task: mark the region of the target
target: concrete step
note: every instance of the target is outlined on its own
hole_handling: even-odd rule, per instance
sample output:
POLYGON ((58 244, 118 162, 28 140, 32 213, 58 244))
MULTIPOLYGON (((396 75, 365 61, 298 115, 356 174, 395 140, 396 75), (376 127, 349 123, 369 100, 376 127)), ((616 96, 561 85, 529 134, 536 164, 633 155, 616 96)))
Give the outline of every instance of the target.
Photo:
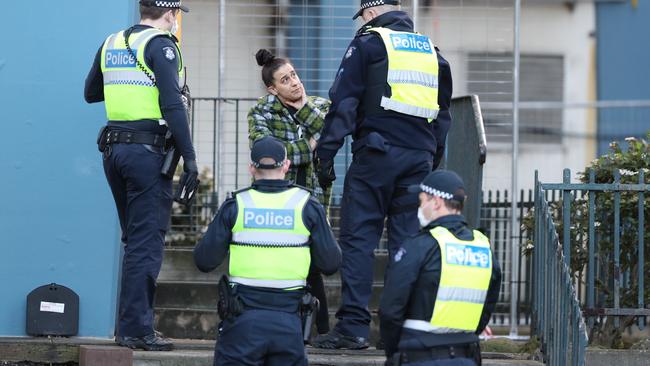
POLYGON ((186 281, 195 282, 199 281, 206 282, 217 282, 223 273, 227 273, 227 260, 214 271, 210 273, 204 273, 198 270, 194 263, 192 248, 174 248, 166 247, 164 257, 160 274, 158 278, 158 282, 173 281, 186 281))
MULTIPOLYGON (((174 338, 215 339, 215 327, 219 320, 216 314, 218 297, 217 292, 217 284, 213 282, 158 282, 155 303, 156 327, 167 336, 174 338)), ((340 304, 340 284, 327 282, 326 289, 329 304, 330 322, 332 326, 336 323, 335 314, 340 304)), ((374 343, 378 337, 378 321, 376 315, 382 288, 380 284, 374 287, 369 308, 373 314, 373 321, 371 325, 371 339, 374 343)))
POLYGON ((204 339, 213 340, 216 338, 217 326, 220 320, 217 313, 216 307, 211 310, 205 309, 169 308, 155 307, 155 329, 163 333, 165 337, 181 339, 204 339))
MULTIPOLYGON (((218 298, 217 283, 213 281, 158 281, 156 293, 155 306, 163 308, 181 308, 201 310, 208 309, 216 309, 218 298)), ((341 286, 339 282, 327 280, 325 284, 326 295, 328 300, 328 306, 330 310, 335 311, 339 308, 341 297, 341 286)), ((383 283, 376 283, 373 285, 371 298, 369 304, 369 309, 374 310, 378 309, 381 294, 383 287, 383 283)))
MULTIPOLYGON (((222 264, 214 271, 208 274, 200 272, 196 267, 194 263, 192 248, 188 248, 166 247, 164 258, 158 281, 218 281, 222 273, 227 273, 228 263, 227 257, 222 264)), ((381 251, 375 254, 375 258, 373 274, 374 281, 383 283, 385 268, 388 262, 388 257, 385 252, 381 251)), ((326 277, 326 281, 340 281, 340 275, 338 271, 336 274, 326 277)))
MULTIPOLYGON (((307 354, 309 365, 316 366, 364 366, 369 365, 383 366, 385 361, 385 357, 382 352, 373 349, 358 351, 334 350, 333 351, 321 350, 308 347, 307 354)), ((184 350, 168 352, 134 352, 134 366, 213 366, 213 350, 206 350, 184 350)), ((493 354, 491 355, 483 355, 488 357, 484 357, 483 364, 494 366, 540 366, 544 364, 538 362, 521 359, 514 359, 509 355, 503 355, 493 354)))
POLYGON ((216 309, 218 300, 217 282, 213 281, 209 282, 205 281, 158 281, 156 290, 155 305, 156 308, 182 308, 200 310, 212 310, 216 309))
MULTIPOLYGON (((199 271, 194 264, 192 248, 167 247, 165 251, 165 256, 159 278, 155 302, 156 314, 156 327, 167 336, 175 338, 208 339, 214 339, 216 332, 216 326, 219 320, 216 312, 218 296, 217 291, 217 283, 222 274, 227 272, 227 259, 221 266, 211 273, 207 274, 199 271)), ((376 256, 374 277, 375 281, 369 306, 372 312, 377 309, 381 292, 383 287, 383 273, 388 257, 384 254, 380 253, 376 256)), ((328 303, 330 311, 331 325, 335 324, 334 314, 340 305, 340 278, 338 273, 325 278, 328 303)), ((378 323, 373 322, 371 340, 375 341, 378 336, 378 323)))
MULTIPOLYGON (((216 336, 216 328, 220 320, 217 316, 216 305, 214 307, 201 309, 182 307, 163 307, 157 306, 155 310, 155 320, 156 328, 167 336, 173 338, 203 340, 201 339, 213 340, 216 336)), ((379 339, 379 320, 376 310, 371 310, 370 339, 371 345, 375 345, 379 339)), ((491 325, 492 330, 495 335, 508 335, 510 328, 507 326, 491 325)), ((330 307, 329 316, 329 320, 330 326, 334 326, 337 321, 335 314, 338 307, 330 307)), ((519 335, 526 335, 530 334, 530 328, 526 326, 519 326, 519 335)), ((312 334, 316 334, 315 325, 312 330, 312 334)))
MULTIPOLYGON (((164 307, 155 307, 155 328, 163 333, 166 337, 182 339, 207 340, 212 340, 216 338, 217 327, 220 320, 218 316, 216 308, 209 309, 176 308, 164 307)), ((370 340, 371 345, 375 345, 379 339, 379 319, 376 311, 371 311, 370 340)), ((336 309, 331 309, 329 313, 329 318, 330 326, 334 326, 337 320, 335 317, 336 309)), ((312 334, 316 334, 315 325, 312 330, 312 334)))

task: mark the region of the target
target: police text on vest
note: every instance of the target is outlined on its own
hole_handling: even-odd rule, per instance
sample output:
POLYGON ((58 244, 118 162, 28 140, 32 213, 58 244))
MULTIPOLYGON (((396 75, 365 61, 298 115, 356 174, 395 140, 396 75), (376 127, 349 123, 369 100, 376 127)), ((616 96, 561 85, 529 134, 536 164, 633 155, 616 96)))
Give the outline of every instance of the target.
POLYGON ((399 33, 397 34, 392 34, 390 35, 392 43, 394 50, 399 51, 405 51, 432 54, 432 49, 431 44, 428 37, 423 35, 403 33, 399 33))
POLYGON ((292 230, 294 227, 294 210, 288 209, 270 209, 244 208, 244 228, 270 229, 283 230, 292 230))
MULTIPOLYGON (((136 66, 135 57, 131 56, 128 50, 118 50, 115 49, 111 50, 106 50, 105 55, 105 68, 121 68, 134 67, 136 66)), ((137 50, 133 50, 135 56, 137 57, 137 50)))
POLYGON ((446 253, 445 255, 447 264, 466 266, 484 268, 490 268, 490 250, 487 248, 475 246, 458 244, 446 244, 446 253))

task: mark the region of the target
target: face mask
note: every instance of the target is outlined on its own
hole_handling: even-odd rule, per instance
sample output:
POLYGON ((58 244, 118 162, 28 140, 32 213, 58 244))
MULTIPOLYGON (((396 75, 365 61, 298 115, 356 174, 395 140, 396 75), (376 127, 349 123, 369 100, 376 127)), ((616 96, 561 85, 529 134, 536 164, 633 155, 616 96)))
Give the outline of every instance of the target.
POLYGON ((420 227, 426 227, 432 220, 427 219, 424 215, 422 207, 419 207, 417 212, 417 216, 419 221, 420 227))
POLYGON ((179 26, 178 25, 178 21, 179 20, 175 19, 174 24, 173 24, 171 29, 170 32, 175 35, 178 31, 179 26))

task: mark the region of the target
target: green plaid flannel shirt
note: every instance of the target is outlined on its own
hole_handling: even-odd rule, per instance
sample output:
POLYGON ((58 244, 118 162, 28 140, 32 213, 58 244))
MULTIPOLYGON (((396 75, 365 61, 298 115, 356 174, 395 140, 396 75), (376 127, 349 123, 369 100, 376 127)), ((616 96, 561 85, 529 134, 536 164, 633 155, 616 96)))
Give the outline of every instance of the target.
POLYGON ((331 186, 325 191, 321 188, 316 177, 313 162, 313 155, 308 142, 311 137, 318 140, 324 125, 324 119, 329 109, 330 100, 316 96, 309 96, 306 104, 292 116, 289 110, 273 95, 269 94, 258 99, 257 104, 251 108, 248 114, 249 140, 251 147, 253 142, 265 136, 273 136, 284 142, 287 150, 287 155, 291 162, 291 167, 285 179, 295 181, 298 167, 306 169, 307 187, 312 190, 315 196, 325 207, 327 212, 331 195, 331 186))

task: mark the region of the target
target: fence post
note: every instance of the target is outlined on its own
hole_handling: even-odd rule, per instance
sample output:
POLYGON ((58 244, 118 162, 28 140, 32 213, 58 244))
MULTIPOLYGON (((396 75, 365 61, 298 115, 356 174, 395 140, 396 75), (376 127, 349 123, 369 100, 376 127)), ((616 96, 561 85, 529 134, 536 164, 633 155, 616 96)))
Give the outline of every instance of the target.
POLYGON ((235 189, 239 189, 238 181, 239 175, 239 106, 240 102, 238 98, 235 101, 235 159, 235 189))
POLYGON ((213 189, 218 195, 217 187, 216 182, 217 184, 217 172, 216 168, 217 152, 217 145, 218 147, 217 138, 217 101, 215 98, 213 101, 213 135, 212 158, 212 163, 213 185, 213 189))
MULTIPOLYGON (((620 307, 620 288, 622 275, 620 267, 620 198, 621 194, 619 185, 620 183, 620 171, 616 168, 614 171, 614 182, 616 186, 614 193, 614 308, 616 312, 620 307)), ((619 317, 614 317, 614 323, 615 327, 620 327, 620 321, 619 317)))
POLYGON ((569 271, 571 268, 570 264, 571 262, 571 241, 570 237, 571 229, 570 225, 571 207, 572 194, 571 190, 568 186, 571 182, 571 173, 569 169, 564 169, 563 174, 563 183, 567 185, 567 187, 562 191, 563 193, 562 197, 563 203, 562 220, 563 218, 563 239, 562 243, 564 255, 566 261, 569 267, 569 271))
MULTIPOLYGON (((589 232, 588 235, 588 262, 587 285, 587 308, 591 310, 595 305, 595 260, 594 262, 595 254, 595 191, 589 188, 588 195, 588 218, 589 222, 588 227, 589 232)), ((589 171, 589 184, 595 184, 595 171, 591 168, 589 171)), ((589 316, 589 325, 594 326, 594 318, 589 316)))
MULTIPOLYGON (((534 196, 533 215, 534 213, 533 221, 534 223, 532 237, 533 235, 533 252, 532 263, 533 273, 539 268, 537 264, 538 257, 539 255, 538 244, 537 207, 538 202, 537 201, 538 172, 535 170, 534 189, 534 196)), ((536 276, 531 278, 531 287, 533 291, 531 301, 531 312, 532 316, 531 323, 531 333, 538 329, 537 322, 537 304, 539 284, 538 278, 536 276)))
MULTIPOLYGON (((644 228, 645 224, 644 209, 644 192, 642 189, 639 193, 638 204, 638 308, 640 309, 644 308, 644 238, 645 232, 644 228)), ((642 185, 645 183, 644 170, 639 168, 639 184, 642 185)), ((644 317, 639 317, 638 322, 638 326, 642 331, 644 328, 644 317)))

